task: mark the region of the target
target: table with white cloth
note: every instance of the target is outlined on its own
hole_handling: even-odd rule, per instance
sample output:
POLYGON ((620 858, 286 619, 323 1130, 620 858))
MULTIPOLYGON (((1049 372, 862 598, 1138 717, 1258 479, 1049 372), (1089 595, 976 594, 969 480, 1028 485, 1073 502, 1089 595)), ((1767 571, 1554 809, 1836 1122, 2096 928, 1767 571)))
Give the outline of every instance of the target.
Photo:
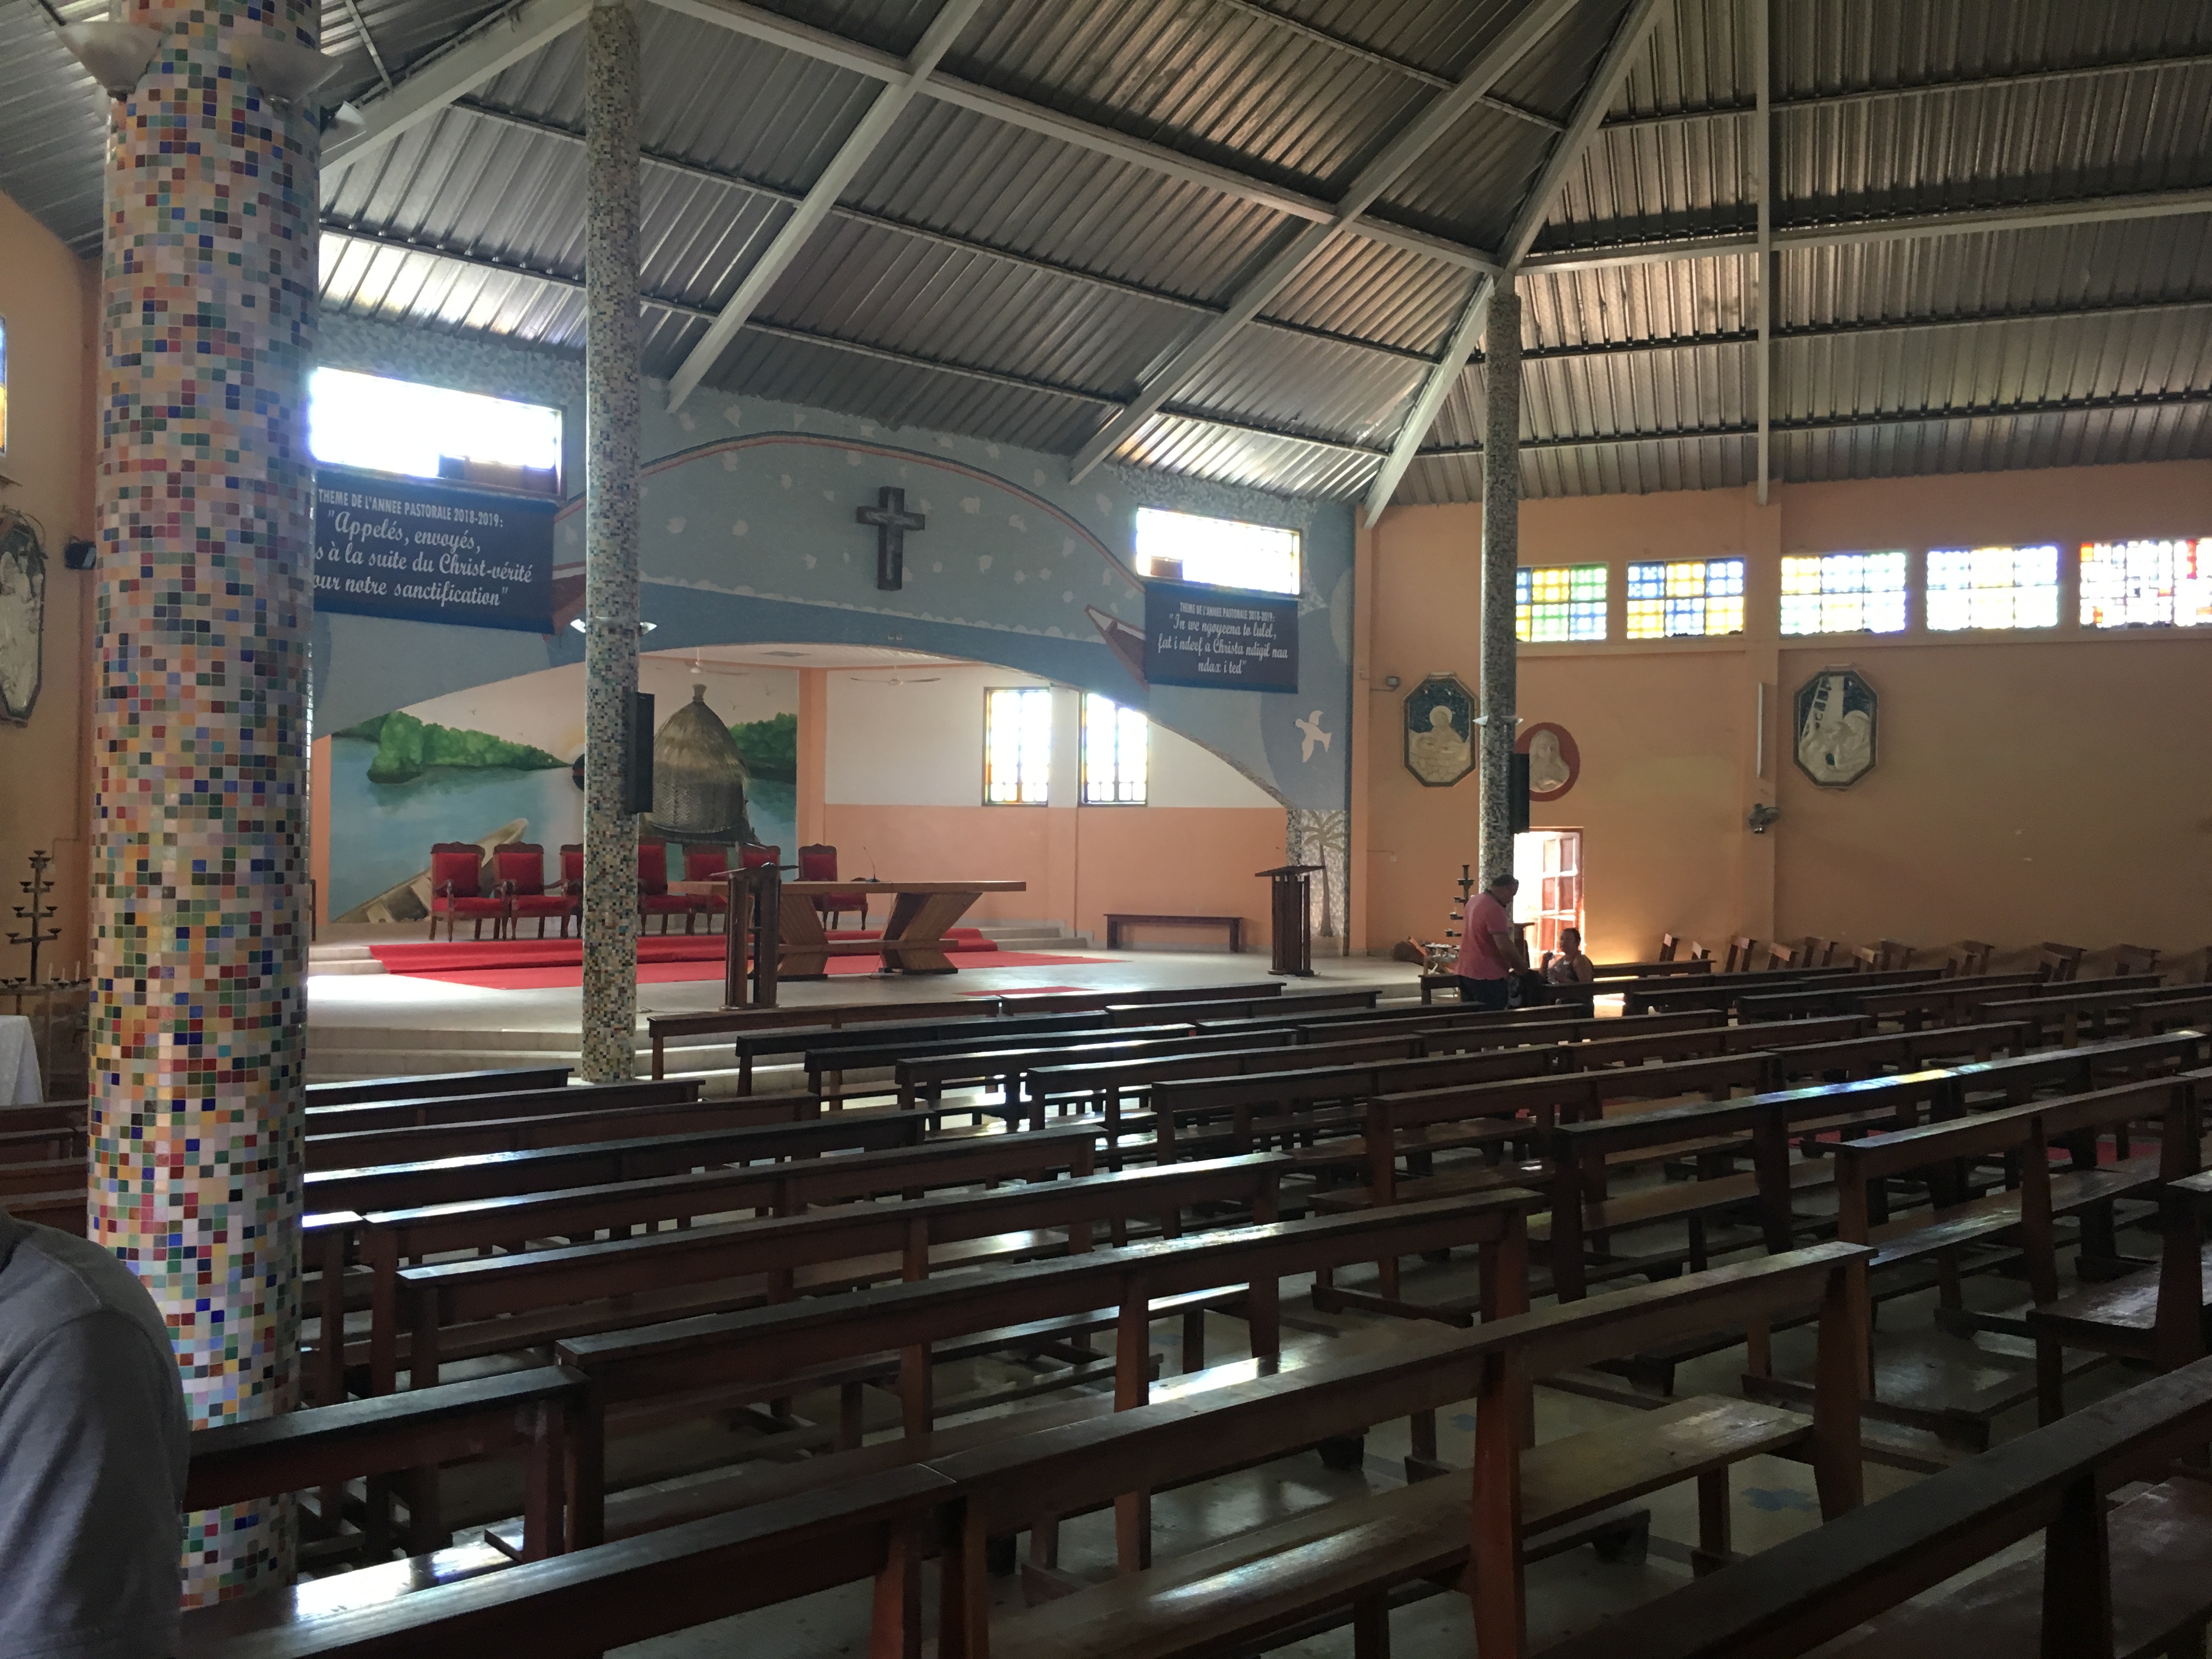
POLYGON ((0 1015, 0 1106, 36 1104, 44 1099, 33 1022, 24 1015, 0 1015))

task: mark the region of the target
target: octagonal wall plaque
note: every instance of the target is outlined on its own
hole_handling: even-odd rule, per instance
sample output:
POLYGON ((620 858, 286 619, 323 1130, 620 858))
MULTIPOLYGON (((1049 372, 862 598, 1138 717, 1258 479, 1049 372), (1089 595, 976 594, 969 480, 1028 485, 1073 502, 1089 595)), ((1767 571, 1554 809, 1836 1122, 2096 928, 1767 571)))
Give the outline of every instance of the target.
POLYGON ((1877 694, 1854 669, 1830 666, 1805 682, 1796 693, 1793 720, 1794 758, 1800 770, 1823 788, 1846 788, 1870 772, 1876 764, 1879 714, 1877 694))
POLYGON ((1473 731, 1474 698, 1455 675, 1431 675, 1405 697, 1404 761, 1407 769, 1425 786, 1448 788, 1474 771, 1475 760, 1473 731))

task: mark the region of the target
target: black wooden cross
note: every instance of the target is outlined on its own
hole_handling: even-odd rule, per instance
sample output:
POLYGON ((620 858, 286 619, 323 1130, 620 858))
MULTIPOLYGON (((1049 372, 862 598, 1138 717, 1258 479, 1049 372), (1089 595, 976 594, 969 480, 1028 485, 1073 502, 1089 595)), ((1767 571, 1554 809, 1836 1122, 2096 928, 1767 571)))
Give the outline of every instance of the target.
POLYGON ((906 531, 921 531, 927 524, 924 515, 905 511, 903 489, 884 487, 879 491, 879 507, 856 509, 856 520, 877 526, 878 533, 878 562, 877 585, 880 590, 896 591, 903 587, 903 538, 906 531))

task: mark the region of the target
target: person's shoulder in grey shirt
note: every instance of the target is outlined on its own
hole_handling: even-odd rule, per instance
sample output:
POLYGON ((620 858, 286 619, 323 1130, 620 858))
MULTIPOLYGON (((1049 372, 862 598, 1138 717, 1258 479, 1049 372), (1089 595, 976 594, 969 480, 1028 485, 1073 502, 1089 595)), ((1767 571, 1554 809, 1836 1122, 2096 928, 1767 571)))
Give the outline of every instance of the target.
POLYGON ((92 1241, 12 1218, 0 1209, 0 1654, 9 1659, 166 1659, 178 1649, 181 1501, 190 1447, 181 1383, 167 1329, 155 1304, 124 1263, 92 1241))

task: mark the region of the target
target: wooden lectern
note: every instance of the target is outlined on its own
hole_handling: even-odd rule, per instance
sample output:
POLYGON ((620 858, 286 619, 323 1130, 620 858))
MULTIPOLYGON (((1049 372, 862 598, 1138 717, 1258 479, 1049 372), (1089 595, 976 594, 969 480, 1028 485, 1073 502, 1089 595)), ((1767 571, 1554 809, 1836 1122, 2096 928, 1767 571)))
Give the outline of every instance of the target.
POLYGON ((1273 951, 1272 973, 1293 976, 1311 976, 1311 933, 1310 903, 1310 875, 1324 868, 1321 865, 1304 864, 1277 867, 1255 873, 1271 879, 1273 951))

